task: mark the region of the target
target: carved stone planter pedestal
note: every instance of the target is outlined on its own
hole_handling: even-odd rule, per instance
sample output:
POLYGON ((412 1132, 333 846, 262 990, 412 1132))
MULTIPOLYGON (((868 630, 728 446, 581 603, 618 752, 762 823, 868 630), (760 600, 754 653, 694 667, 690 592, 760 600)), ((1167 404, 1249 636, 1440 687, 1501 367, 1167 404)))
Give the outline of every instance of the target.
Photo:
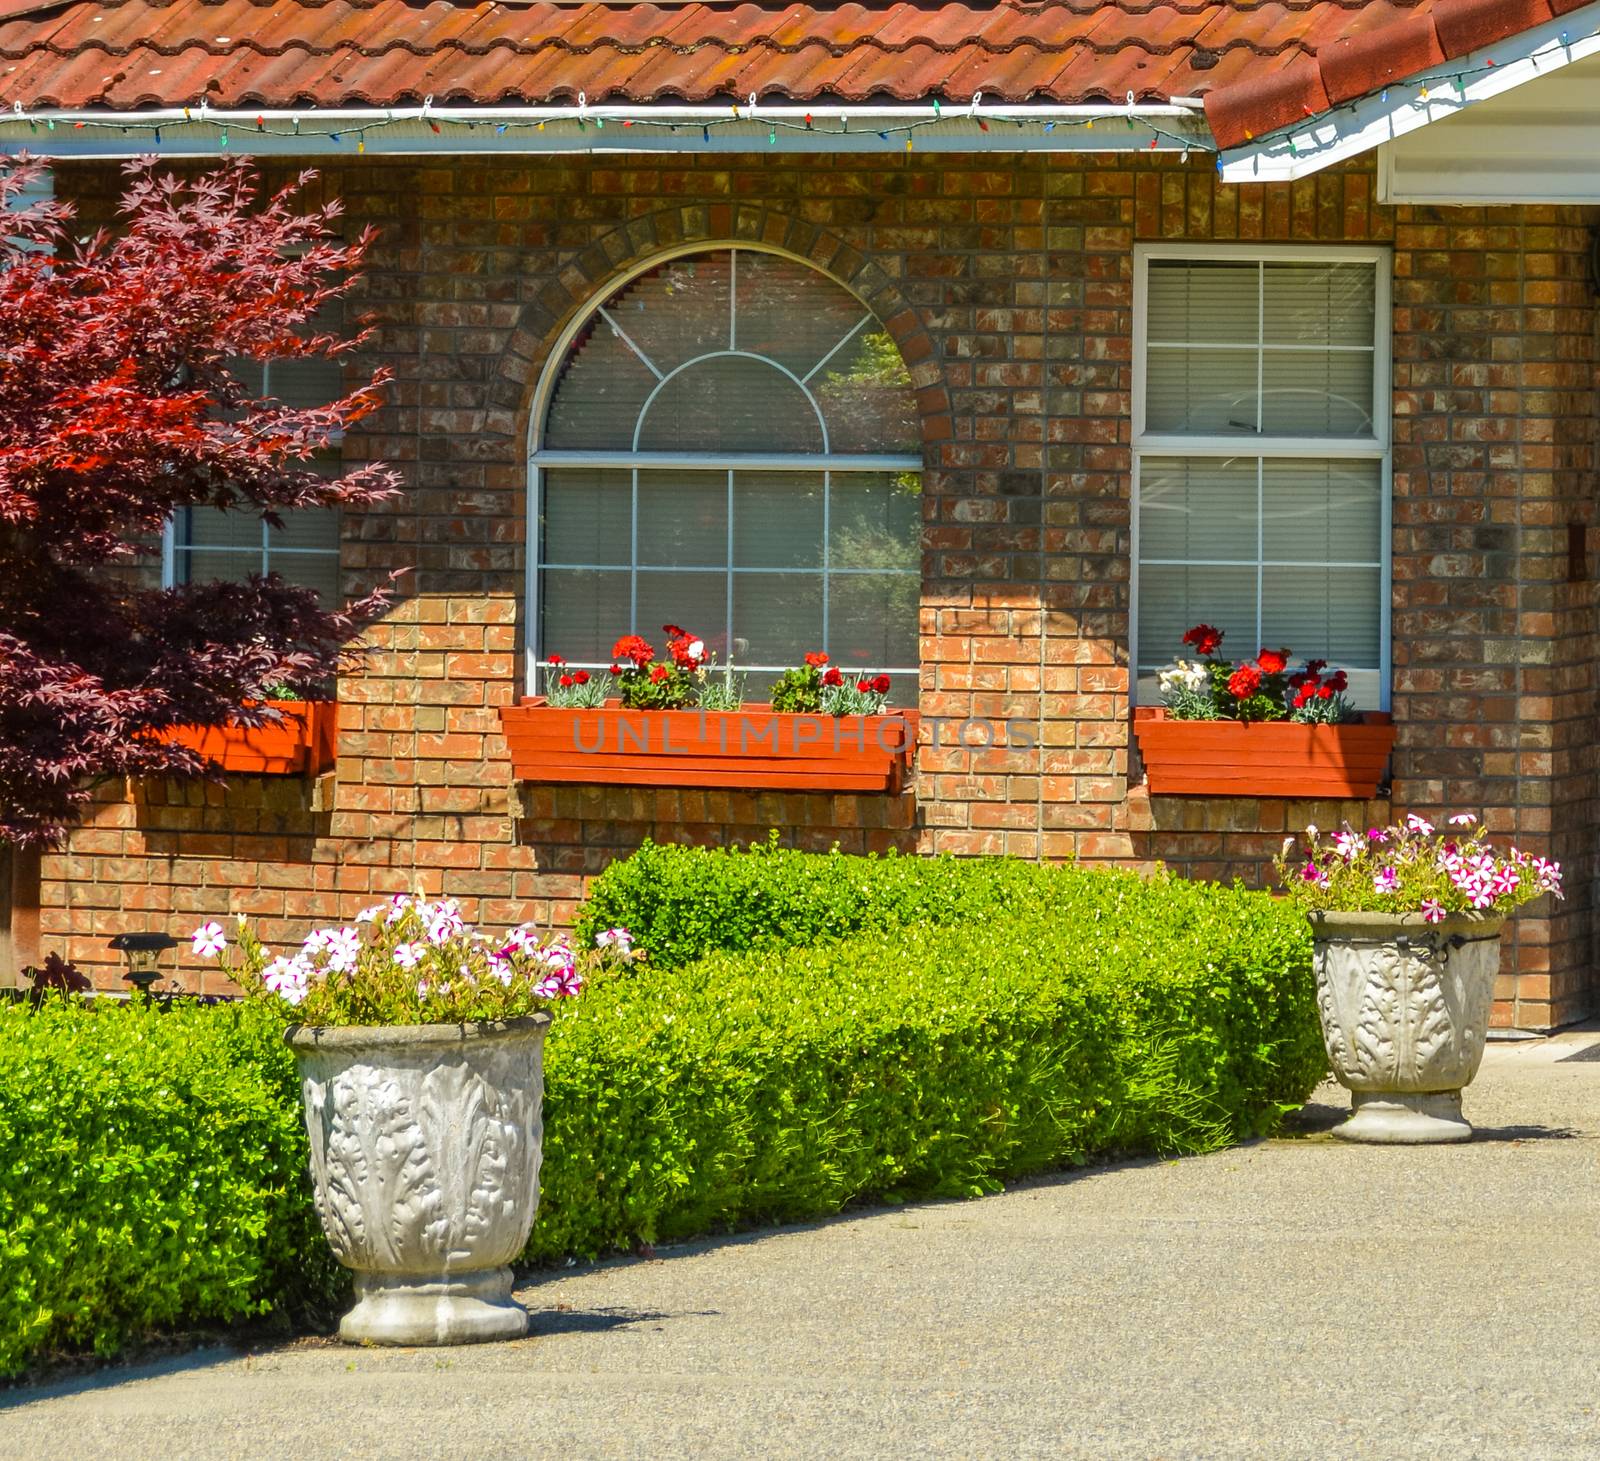
POLYGON ((326 1028, 292 1026, 286 1035, 300 1070, 316 1210, 336 1258, 354 1271, 358 1303, 341 1321, 340 1337, 350 1343, 438 1345, 521 1337, 529 1316, 511 1297, 511 1262, 524 1248, 537 1208, 542 1136, 542 1049, 548 1014, 504 1022, 462 1025, 326 1028))
POLYGON ((1316 912, 1309 915, 1314 937, 1314 962, 1323 1035, 1334 1074, 1352 1093, 1353 1116, 1332 1134, 1345 1140, 1395 1144, 1469 1141, 1473 1130, 1461 1113, 1461 1091, 1475 1076, 1483 1055, 1499 959, 1499 936, 1504 920, 1499 914, 1451 914, 1431 925, 1418 914, 1316 912))

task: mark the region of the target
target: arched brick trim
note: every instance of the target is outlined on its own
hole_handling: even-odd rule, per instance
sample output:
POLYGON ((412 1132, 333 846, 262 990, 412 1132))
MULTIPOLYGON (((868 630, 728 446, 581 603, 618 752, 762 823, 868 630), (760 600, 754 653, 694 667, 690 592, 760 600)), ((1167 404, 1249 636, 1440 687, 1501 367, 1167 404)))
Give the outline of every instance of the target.
POLYGON ((702 243, 709 249, 732 244, 767 247, 800 257, 856 295, 874 314, 898 348, 916 390, 925 453, 952 434, 950 398, 933 341, 918 314, 884 270, 865 253, 828 230, 762 206, 722 203, 687 205, 631 219, 577 252, 526 307, 505 350, 492 391, 493 406, 515 414, 519 436, 526 441, 535 388, 566 328, 650 257, 702 243))

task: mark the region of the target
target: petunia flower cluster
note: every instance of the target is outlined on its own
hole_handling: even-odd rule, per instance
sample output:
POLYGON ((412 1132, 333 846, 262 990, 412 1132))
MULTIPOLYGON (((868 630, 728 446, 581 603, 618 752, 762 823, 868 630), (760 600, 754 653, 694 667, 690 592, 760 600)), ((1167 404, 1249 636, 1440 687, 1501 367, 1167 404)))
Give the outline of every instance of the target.
POLYGON ((1441 922, 1449 913, 1505 913, 1546 893, 1562 897, 1560 864, 1512 846, 1503 851, 1490 844, 1475 813, 1452 815, 1442 831, 1418 813, 1410 813, 1401 824, 1359 832, 1347 823, 1327 837, 1313 824, 1300 837, 1286 837, 1276 863, 1280 881, 1292 899, 1308 909, 1421 913, 1426 922, 1441 922))
POLYGON ((1253 659, 1235 662, 1217 657, 1225 632, 1204 622, 1191 628, 1182 637, 1182 643, 1201 658, 1194 660, 1180 658, 1158 673, 1158 686, 1170 719, 1259 721, 1286 720, 1302 723, 1339 723, 1360 718, 1347 699, 1348 678, 1344 670, 1328 671, 1326 660, 1310 659, 1297 671, 1290 672, 1291 650, 1262 647, 1253 659))
POLYGON ((278 1002, 298 1022, 322 1026, 431 1024, 516 1018, 580 994, 588 977, 642 959, 626 929, 613 929, 595 951, 576 953, 563 938, 543 938, 527 923, 496 940, 465 921, 457 901, 401 894, 360 911, 352 923, 313 929, 294 951, 275 954, 261 943, 242 917, 232 944, 219 923, 209 922, 194 931, 192 948, 201 957, 214 958, 246 993, 278 1002))

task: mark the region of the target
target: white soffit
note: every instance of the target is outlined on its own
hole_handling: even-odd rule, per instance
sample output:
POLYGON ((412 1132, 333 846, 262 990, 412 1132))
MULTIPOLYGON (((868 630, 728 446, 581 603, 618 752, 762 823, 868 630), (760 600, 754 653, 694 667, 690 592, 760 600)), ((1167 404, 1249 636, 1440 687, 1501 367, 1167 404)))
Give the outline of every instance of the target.
POLYGON ((1558 72, 1407 135, 1380 149, 1380 197, 1384 202, 1442 204, 1600 203, 1600 56, 1591 56, 1558 72))
POLYGON ((1411 78, 1392 82, 1384 89, 1219 155, 1218 172, 1229 183, 1287 181, 1311 175, 1336 163, 1396 142, 1532 84, 1547 81, 1566 69, 1600 54, 1600 3, 1594 3, 1465 56, 1440 63, 1411 78))

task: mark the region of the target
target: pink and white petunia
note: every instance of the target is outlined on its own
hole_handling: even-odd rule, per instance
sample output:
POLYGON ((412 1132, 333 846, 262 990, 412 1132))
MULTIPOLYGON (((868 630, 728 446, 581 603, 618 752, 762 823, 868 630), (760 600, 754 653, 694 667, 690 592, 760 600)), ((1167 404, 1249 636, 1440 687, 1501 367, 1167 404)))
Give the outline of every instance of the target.
POLYGON ((1442 921, 1446 915, 1442 904, 1436 899, 1424 899, 1421 905, 1421 911, 1425 921, 1435 923, 1442 921))
POLYGON ((202 925, 195 930, 192 936, 192 950, 198 956, 205 958, 219 958, 227 946, 227 940, 221 925, 213 920, 202 925))

